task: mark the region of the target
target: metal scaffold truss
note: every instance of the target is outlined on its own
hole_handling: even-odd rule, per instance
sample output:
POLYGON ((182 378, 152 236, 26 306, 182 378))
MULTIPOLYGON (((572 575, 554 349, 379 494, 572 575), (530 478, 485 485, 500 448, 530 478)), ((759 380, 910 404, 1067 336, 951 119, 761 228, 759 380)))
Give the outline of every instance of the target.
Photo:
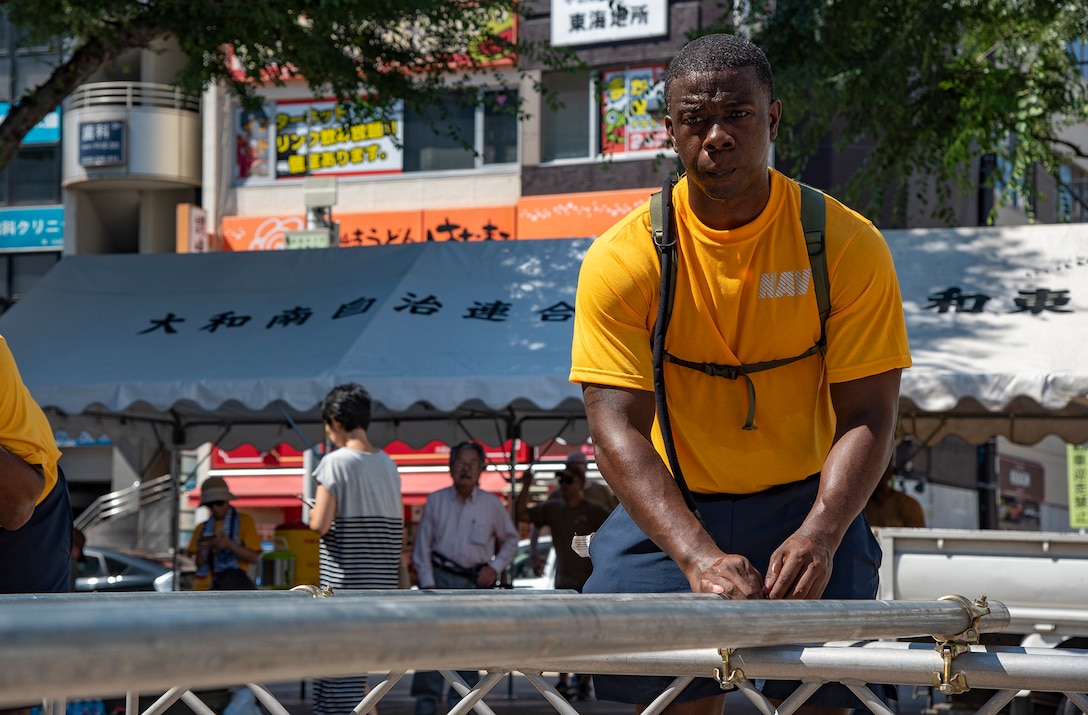
POLYGON ((876 715, 892 714, 866 683, 930 687, 946 695, 974 689, 996 691, 977 712, 994 715, 1024 689, 1060 693, 1075 707, 1088 714, 1088 651, 977 646, 979 634, 1000 631, 1009 624, 1009 612, 1002 603, 951 597, 935 601, 730 601, 704 594, 590 596, 563 592, 429 591, 343 591, 333 596, 306 589, 264 592, 23 596, 0 596, 0 707, 45 701, 45 715, 64 712, 64 700, 127 693, 128 715, 137 715, 138 693, 164 693, 144 714, 158 715, 180 700, 198 715, 214 712, 192 691, 245 682, 270 715, 291 715, 263 683, 364 673, 386 673, 353 712, 371 712, 410 669, 439 670, 462 696, 449 715, 495 715, 482 698, 510 673, 522 673, 559 715, 578 715, 578 709, 542 677, 545 672, 671 676, 674 682, 644 713, 658 715, 693 678, 713 678, 723 689, 741 692, 764 715, 791 715, 824 683, 843 683, 876 715), (782 703, 771 703, 756 687, 761 680, 797 680, 802 684, 782 703), (481 682, 471 688, 454 671, 467 669, 487 671, 481 682), (88 662, 81 653, 107 643, 111 657, 88 662), (901 642, 893 639, 932 636, 931 642, 901 642), (215 649, 207 647, 207 633, 218 633, 215 649))

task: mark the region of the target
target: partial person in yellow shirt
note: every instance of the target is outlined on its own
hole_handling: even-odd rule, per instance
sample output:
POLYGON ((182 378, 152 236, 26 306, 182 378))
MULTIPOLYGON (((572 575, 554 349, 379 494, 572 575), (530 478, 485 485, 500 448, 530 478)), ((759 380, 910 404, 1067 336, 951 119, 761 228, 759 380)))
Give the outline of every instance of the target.
POLYGON ((251 590, 257 587, 248 575, 246 570, 259 559, 261 552, 260 540, 252 516, 237 511, 230 503, 235 497, 230 491, 225 480, 220 477, 210 477, 201 485, 201 505, 210 509, 211 517, 194 529, 187 552, 195 557, 197 569, 193 587, 194 591, 213 590, 251 590))
MULTIPOLYGON (((70 591, 72 516, 66 483, 58 464, 60 454, 45 414, 33 399, 23 383, 14 358, 4 339, 0 336, 0 594, 21 594, 70 591)), ((28 715, 30 707, 0 709, 0 715, 28 715)))
POLYGON ((0 336, 0 593, 68 592, 70 587, 70 558, 72 539, 72 516, 67 486, 58 464, 61 453, 57 447, 48 420, 23 383, 14 358, 5 340, 0 336))

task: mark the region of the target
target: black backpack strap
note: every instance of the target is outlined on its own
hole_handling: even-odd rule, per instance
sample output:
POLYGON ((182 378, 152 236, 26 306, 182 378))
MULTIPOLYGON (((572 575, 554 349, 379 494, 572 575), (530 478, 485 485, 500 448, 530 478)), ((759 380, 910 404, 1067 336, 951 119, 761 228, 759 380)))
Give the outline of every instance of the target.
POLYGON ((676 277, 677 250, 672 201, 672 190, 676 180, 670 175, 663 183, 662 192, 652 195, 650 207, 652 237, 659 256, 661 275, 657 316, 651 336, 652 345, 654 390, 658 422, 671 471, 687 506, 702 525, 703 520, 689 488, 683 476, 673 438, 667 405, 664 372, 664 364, 666 360, 665 338, 671 313, 676 277))
POLYGON ((801 194, 800 220, 806 243, 812 282, 820 320, 820 337, 817 343, 797 356, 738 366, 693 362, 677 358, 665 350, 664 343, 671 312, 677 272, 676 238, 671 198, 675 180, 671 177, 665 181, 662 192, 652 195, 650 207, 652 237, 659 256, 661 271, 658 311, 652 334, 654 390, 659 424, 666 452, 673 474, 690 509, 702 521, 690 491, 682 475, 668 417, 664 378, 664 363, 668 362, 716 377, 745 380, 748 394, 748 408, 743 430, 757 430, 754 423, 756 400, 755 388, 750 374, 780 367, 817 354, 822 357, 826 350, 826 322, 831 312, 829 276, 826 257, 825 225, 826 221, 826 202, 824 194, 818 189, 799 183, 801 194))
POLYGON ((822 191, 799 182, 801 193, 801 222, 806 242, 810 265, 812 282, 819 314, 821 330, 818 345, 822 356, 826 351, 826 322, 831 312, 830 291, 830 284, 826 253, 825 229, 826 219, 826 200, 822 191))

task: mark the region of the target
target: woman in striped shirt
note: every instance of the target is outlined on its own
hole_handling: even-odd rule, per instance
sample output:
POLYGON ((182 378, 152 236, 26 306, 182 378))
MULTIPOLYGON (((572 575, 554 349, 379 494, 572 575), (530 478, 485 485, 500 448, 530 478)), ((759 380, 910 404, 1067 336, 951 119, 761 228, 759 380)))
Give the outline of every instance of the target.
MULTIPOLYGON (((369 442, 366 431, 370 423, 371 397, 360 385, 352 383, 335 387, 322 402, 322 417, 328 438, 336 448, 321 460, 314 473, 317 484, 315 503, 310 515, 310 528, 320 534, 320 579, 323 586, 346 589, 393 589, 398 588, 403 538, 403 513, 400 476, 393 459, 369 442)), ((350 712, 366 694, 366 674, 352 677, 316 680, 314 684, 314 715, 343 715, 350 712)))

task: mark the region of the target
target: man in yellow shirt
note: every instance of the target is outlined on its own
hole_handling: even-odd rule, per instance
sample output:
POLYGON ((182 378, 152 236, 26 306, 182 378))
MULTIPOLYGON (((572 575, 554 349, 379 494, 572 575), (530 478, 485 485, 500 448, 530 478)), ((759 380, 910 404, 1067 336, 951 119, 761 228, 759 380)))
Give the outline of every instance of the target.
MULTIPOLYGON (((578 283, 570 380, 581 383, 599 470, 621 502, 590 544, 593 569, 585 593, 709 591, 734 599, 875 598, 880 551, 860 514, 891 453, 901 370, 911 364, 898 285, 887 244, 869 221, 831 198, 819 196, 832 309, 822 324, 801 216, 802 191, 797 183, 768 167, 768 156, 784 110, 774 95, 772 69, 760 48, 732 35, 709 35, 690 42, 673 57, 665 76, 666 128, 686 173, 671 192, 677 256, 672 306, 664 347, 671 360, 662 364, 675 455, 689 491, 670 469, 654 393, 653 329, 657 321, 661 271, 648 203, 630 214, 591 244, 578 283), (756 372, 737 368, 778 361, 781 366, 756 372)), ((721 715, 725 697, 713 680, 695 680, 668 708, 669 715, 721 715)), ((647 706, 669 680, 596 678, 597 697, 647 706)), ((840 709, 858 705, 849 690, 820 689, 807 703, 840 709)), ((796 686, 769 681, 763 693, 780 702, 796 686)))
POLYGON ((23 383, 13 356, 4 340, 0 336, 0 593, 68 592, 70 587, 70 561, 72 537, 72 516, 66 483, 58 465, 60 455, 48 420, 23 383))

